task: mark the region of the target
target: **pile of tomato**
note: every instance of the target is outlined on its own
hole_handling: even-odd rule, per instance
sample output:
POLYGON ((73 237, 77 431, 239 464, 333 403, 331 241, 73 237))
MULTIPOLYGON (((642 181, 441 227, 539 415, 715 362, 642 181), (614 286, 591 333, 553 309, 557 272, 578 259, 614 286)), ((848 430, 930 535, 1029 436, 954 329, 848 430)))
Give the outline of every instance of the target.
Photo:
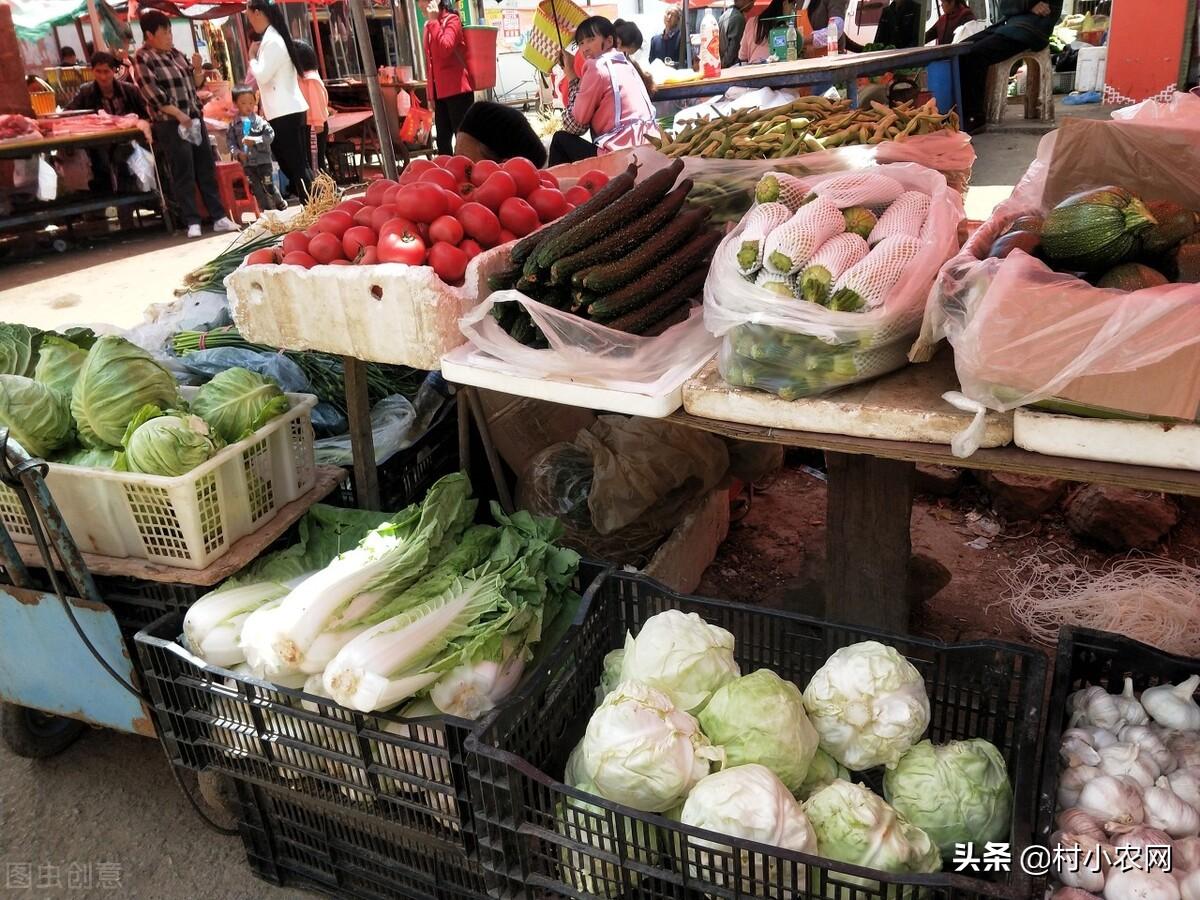
POLYGON ((371 265, 385 263, 431 266, 446 283, 461 284, 469 260, 485 250, 521 238, 586 201, 609 180, 601 171, 590 172, 564 193, 555 175, 538 169, 526 158, 513 158, 501 164, 491 161, 474 162, 463 156, 439 156, 411 161, 398 181, 384 179, 373 182, 362 199, 347 199, 321 217, 309 230, 287 234, 279 248, 258 250, 248 255, 245 263, 294 265, 308 268, 324 265, 371 265))

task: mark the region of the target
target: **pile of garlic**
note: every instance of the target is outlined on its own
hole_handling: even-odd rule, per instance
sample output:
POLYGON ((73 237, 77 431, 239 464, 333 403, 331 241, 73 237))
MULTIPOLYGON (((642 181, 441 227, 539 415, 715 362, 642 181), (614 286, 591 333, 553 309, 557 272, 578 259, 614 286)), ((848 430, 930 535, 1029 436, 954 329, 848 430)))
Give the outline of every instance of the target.
POLYGON ((1115 696, 1096 686, 1087 687, 1069 696, 1070 727, 1063 735, 1059 753, 1063 762, 1057 796, 1056 832, 1051 844, 1064 850, 1054 854, 1053 873, 1062 885, 1050 900, 1200 900, 1200 707, 1194 698, 1200 674, 1176 686, 1168 684, 1149 688, 1136 697, 1131 680, 1126 678, 1123 692, 1115 696))

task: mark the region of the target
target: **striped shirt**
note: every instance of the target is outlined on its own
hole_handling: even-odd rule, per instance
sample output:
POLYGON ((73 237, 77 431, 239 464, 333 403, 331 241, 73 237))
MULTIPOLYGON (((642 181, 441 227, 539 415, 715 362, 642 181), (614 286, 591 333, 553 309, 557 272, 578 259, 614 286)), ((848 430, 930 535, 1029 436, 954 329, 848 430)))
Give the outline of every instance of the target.
POLYGON ((197 95, 192 67, 186 57, 176 49, 164 52, 144 45, 136 51, 134 59, 137 83, 145 99, 153 121, 168 121, 172 118, 161 111, 164 106, 173 105, 194 120, 201 118, 201 109, 197 95))

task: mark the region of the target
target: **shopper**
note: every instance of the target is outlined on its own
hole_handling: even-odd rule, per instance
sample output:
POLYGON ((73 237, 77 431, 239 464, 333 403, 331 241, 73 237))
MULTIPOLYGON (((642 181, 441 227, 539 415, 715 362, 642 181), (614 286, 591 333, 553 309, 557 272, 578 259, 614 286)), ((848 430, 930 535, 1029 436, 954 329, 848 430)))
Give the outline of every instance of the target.
POLYGON ((485 159, 501 162, 514 157, 524 157, 540 168, 546 164, 547 154, 544 145, 523 113, 506 105, 489 101, 477 101, 467 110, 455 138, 455 152, 477 162, 485 159))
POLYGON ((650 46, 649 61, 663 60, 672 66, 681 63, 682 58, 681 49, 682 44, 681 15, 679 8, 669 6, 664 15, 664 29, 662 33, 652 37, 650 46))
POLYGON ((925 30, 924 22, 921 21, 921 3, 916 0, 892 0, 882 12, 876 33, 874 43, 894 48, 911 48, 919 45, 925 30))
POLYGON ((241 86, 234 89, 233 98, 239 114, 229 126, 227 137, 228 148, 231 154, 242 166, 261 211, 285 209, 287 205, 281 196, 275 183, 271 146, 276 136, 270 122, 257 113, 258 102, 255 92, 247 87, 241 86))
POLYGON ((975 16, 966 0, 946 0, 943 4, 944 12, 938 19, 933 27, 927 32, 926 41, 934 41, 941 46, 953 43, 955 32, 963 25, 975 20, 975 16))
MULTIPOLYGON (((654 108, 638 71, 623 53, 614 48, 614 25, 604 17, 594 16, 584 20, 575 31, 575 42, 585 61, 582 77, 571 77, 568 105, 563 114, 563 129, 555 134, 550 144, 549 161, 552 166, 646 143, 648 137, 657 132, 654 108), (581 137, 590 130, 591 140, 581 137)), ((574 55, 564 51, 563 70, 574 73, 574 55)))
POLYGON ((746 13, 753 7, 755 0, 734 0, 719 19, 719 40, 721 64, 722 70, 737 65, 746 26, 746 13))
POLYGON ((434 107, 437 149, 442 154, 453 154, 454 136, 474 100, 466 65, 466 46, 462 23, 452 0, 428 0, 426 11, 428 19, 425 25, 423 38, 428 74, 428 96, 434 107))
POLYGON ((308 105, 307 121, 311 132, 315 137, 315 164, 312 171, 328 171, 327 152, 329 134, 328 121, 331 114, 327 90, 320 75, 316 54, 312 46, 304 41, 296 41, 295 46, 301 61, 300 87, 308 105))
POLYGON ((196 91, 203 82, 202 61, 197 53, 190 62, 174 47, 170 18, 158 10, 144 10, 138 20, 146 41, 135 53, 135 67, 138 84, 150 115, 155 149, 169 168, 173 195, 190 238, 201 236, 201 215, 196 203, 197 189, 209 215, 214 221, 213 232, 230 232, 240 230, 227 216, 217 188, 213 153, 196 91))
POLYGON ((1039 51, 1047 46, 1051 35, 1062 14, 1063 0, 1000 0, 997 23, 968 39, 971 49, 960 59, 964 129, 970 133, 975 133, 984 127, 986 81, 989 68, 1026 50, 1039 51))
POLYGON ((260 93, 263 112, 275 131, 273 154, 288 182, 289 188, 303 202, 311 189, 310 132, 307 118, 308 105, 300 86, 300 75, 303 65, 281 9, 273 0, 248 0, 247 17, 250 27, 259 37, 259 42, 253 46, 250 67, 260 93))

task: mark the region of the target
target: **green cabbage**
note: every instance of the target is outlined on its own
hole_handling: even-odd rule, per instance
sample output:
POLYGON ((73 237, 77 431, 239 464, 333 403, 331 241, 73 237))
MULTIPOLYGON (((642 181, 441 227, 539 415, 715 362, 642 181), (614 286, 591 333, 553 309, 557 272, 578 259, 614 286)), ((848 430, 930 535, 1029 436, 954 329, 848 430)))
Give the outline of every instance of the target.
POLYGON ((1003 758, 995 746, 983 739, 972 739, 935 746, 928 740, 918 743, 902 757, 896 767, 886 772, 883 785, 885 797, 902 816, 927 832, 939 847, 944 858, 953 858, 956 843, 985 844, 990 841, 1000 841, 1008 834, 1012 807, 1012 792, 1003 758))
POLYGON ((8 428, 10 436, 32 457, 46 458, 71 440, 72 422, 66 399, 38 381, 18 375, 0 374, 0 425, 8 428))
POLYGON ((32 377, 37 360, 42 331, 20 324, 0 323, 0 374, 6 374, 32 377))
POLYGON ((209 427, 200 417, 186 414, 164 414, 154 406, 143 407, 130 423, 125 439, 125 449, 117 466, 136 473, 166 476, 178 476, 188 472, 210 459, 220 448, 221 444, 211 436, 209 427))
POLYGON ((734 636, 726 630, 705 621, 698 614, 669 609, 650 617, 644 624, 637 637, 627 634, 620 681, 636 681, 667 693, 679 709, 693 714, 702 709, 716 690, 741 674, 734 657, 734 636))
POLYGON ((86 359, 90 348, 95 342, 95 335, 86 329, 79 329, 64 335, 49 333, 43 335, 33 378, 70 398, 74 385, 86 359))
POLYGON ((839 779, 847 781, 851 779, 850 773, 827 753, 818 747, 811 761, 808 771, 802 784, 797 792, 797 796, 802 800, 807 799, 818 790, 839 779))
POLYGON ((106 335, 97 340, 80 371, 72 393, 71 410, 77 424, 81 442, 86 446, 98 449, 112 449, 121 447, 129 423, 145 405, 153 405, 166 409, 178 406, 178 394, 176 382, 169 371, 142 349, 121 337, 106 335))
POLYGON ((620 682, 620 678, 625 652, 622 647, 606 654, 603 660, 603 666, 600 684, 596 691, 596 706, 602 703, 604 699, 620 682))
POLYGON ((118 452, 109 450, 91 450, 83 448, 78 448, 61 452, 52 460, 58 463, 82 467, 107 468, 114 468, 118 452))
MULTIPOLYGON (((837 780, 814 794, 804 805, 804 811, 817 836, 819 855, 844 862, 896 874, 938 873, 942 866, 941 854, 930 836, 918 827, 907 822, 881 798, 860 784, 837 780)), ((851 876, 841 875, 843 881, 851 876)))
POLYGON ((773 772, 792 793, 796 793, 803 783, 818 744, 818 735, 807 717, 800 688, 768 669, 761 669, 726 684, 718 689, 698 718, 703 732, 715 744, 724 747, 727 766, 733 767, 759 763, 773 772))
POLYGON ((199 389, 191 404, 192 411, 204 418, 227 443, 233 443, 246 437, 289 409, 289 402, 277 384, 272 380, 247 369, 236 367, 221 372, 199 389))

